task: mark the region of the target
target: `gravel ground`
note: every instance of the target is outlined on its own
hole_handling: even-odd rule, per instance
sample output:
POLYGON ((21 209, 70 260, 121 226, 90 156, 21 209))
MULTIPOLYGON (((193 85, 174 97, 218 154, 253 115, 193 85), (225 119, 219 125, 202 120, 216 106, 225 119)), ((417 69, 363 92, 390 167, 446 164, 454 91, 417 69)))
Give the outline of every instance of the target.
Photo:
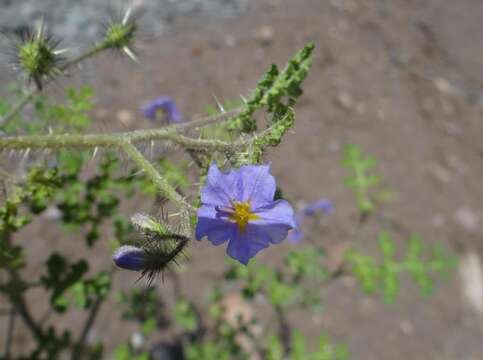
POLYGON ((18 33, 28 27, 37 26, 43 17, 52 33, 62 38, 67 47, 71 47, 75 43, 74 52, 76 46, 83 46, 97 40, 103 29, 103 25, 113 18, 119 18, 128 7, 133 7, 135 15, 142 24, 142 35, 147 37, 158 36, 166 32, 174 21, 180 17, 188 17, 197 18, 205 21, 210 18, 231 18, 239 16, 248 10, 250 0, 135 0, 131 2, 125 1, 120 2, 96 0, 0 0, 0 30, 7 34, 18 33))
MULTIPOLYGON (((404 229, 388 224, 388 228, 403 246, 408 231, 419 233, 428 243, 444 243, 462 256, 461 277, 456 272, 449 282, 438 285, 432 298, 423 298, 413 285, 406 282, 395 305, 386 306, 379 297, 366 297, 350 278, 334 282, 323 290, 325 309, 320 315, 294 314, 291 322, 313 340, 322 329, 335 339, 348 344, 355 360, 483 360, 483 301, 482 274, 483 168, 483 108, 481 98, 483 90, 483 3, 479 0, 390 0, 260 0, 246 16, 221 22, 203 22, 187 17, 174 22, 168 35, 140 43, 142 65, 137 66, 123 59, 104 55, 90 63, 97 76, 90 79, 99 97, 94 116, 101 130, 135 128, 149 124, 139 119, 138 110, 143 101, 162 95, 172 95, 187 118, 199 113, 216 97, 223 101, 247 93, 271 62, 282 64, 309 39, 317 43, 314 66, 305 86, 305 93, 298 107, 296 129, 270 157, 274 173, 286 193, 296 200, 310 200, 326 197, 334 201, 336 210, 324 232, 307 230, 306 242, 322 242, 330 247, 352 240, 355 234, 350 229, 356 218, 352 195, 341 185, 346 174, 340 166, 341 146, 347 142, 355 143, 379 159, 379 169, 398 196, 383 211, 404 224, 404 229)), ((202 300, 223 268, 224 249, 211 247, 205 242, 194 242, 191 248, 191 264, 182 277, 183 292, 202 300)), ((19 241, 38 240, 29 244, 31 273, 38 272, 48 249, 56 248, 76 257, 80 237, 72 236, 67 240, 62 232, 40 220, 19 236, 19 241)), ((131 335, 133 327, 117 320, 109 310, 111 303, 104 307, 91 335, 106 342, 108 350, 131 335)), ((370 221, 358 235, 358 247, 372 252, 379 225, 370 221)), ((260 261, 275 262, 289 245, 269 248, 261 254, 260 261)), ((107 244, 100 242, 93 263, 101 266, 110 255, 107 244)), ((133 286, 136 277, 124 272, 116 280, 116 288, 133 286)), ((26 346, 25 330, 18 326, 15 336, 17 348, 26 346)), ((63 321, 66 326, 78 323, 80 315, 74 314, 63 321)), ((169 296, 172 290, 170 283, 159 286, 161 293, 169 296)), ((42 314, 45 305, 36 303, 37 314, 42 314)))

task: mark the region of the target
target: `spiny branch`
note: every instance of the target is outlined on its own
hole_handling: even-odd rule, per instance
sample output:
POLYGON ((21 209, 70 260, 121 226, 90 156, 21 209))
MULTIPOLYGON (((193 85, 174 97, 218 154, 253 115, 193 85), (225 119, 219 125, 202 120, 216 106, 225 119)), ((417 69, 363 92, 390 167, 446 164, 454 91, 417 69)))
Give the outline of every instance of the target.
MULTIPOLYGON (((4 124, 9 121, 23 109, 34 97, 37 94, 41 91, 37 86, 26 93, 22 99, 6 114, 0 118, 0 126, 4 124)), ((106 49, 106 46, 102 44, 95 46, 91 49, 71 60, 60 66, 59 69, 60 72, 65 72, 68 68, 81 62, 89 58, 94 56, 100 52, 106 49)), ((50 83, 53 79, 48 79, 46 83, 50 83)))
POLYGON ((122 142, 136 143, 159 140, 168 140, 190 148, 216 149, 223 150, 234 147, 233 143, 229 143, 218 140, 206 140, 189 138, 178 133, 191 129, 198 128, 222 121, 228 117, 241 111, 238 109, 213 117, 209 117, 177 125, 167 126, 155 129, 135 130, 136 131, 107 134, 62 134, 4 137, 0 138, 0 150, 16 150, 32 148, 33 149, 57 149, 69 147, 87 148, 102 147, 117 147, 122 142))

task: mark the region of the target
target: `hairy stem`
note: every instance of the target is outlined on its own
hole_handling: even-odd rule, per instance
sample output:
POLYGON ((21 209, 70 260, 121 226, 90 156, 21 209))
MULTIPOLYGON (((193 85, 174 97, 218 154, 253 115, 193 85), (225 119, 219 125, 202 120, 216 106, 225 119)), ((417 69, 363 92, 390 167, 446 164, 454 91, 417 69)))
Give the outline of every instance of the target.
POLYGON ((88 317, 84 326, 79 340, 73 350, 72 356, 72 360, 78 360, 82 358, 82 353, 83 353, 87 336, 94 323, 101 306, 103 302, 103 299, 100 295, 96 300, 92 307, 88 317))
POLYGON ((118 147, 122 142, 135 143, 159 140, 168 140, 189 148, 195 149, 222 150, 237 148, 238 144, 232 144, 217 140, 208 140, 189 138, 176 132, 197 126, 203 122, 192 122, 182 126, 167 126, 155 129, 137 130, 136 131, 108 134, 63 134, 43 135, 21 136, 12 136, 0 138, 0 150, 41 149, 57 149, 69 147, 87 148, 102 147, 118 147))
POLYGON ((175 133, 170 133, 168 132, 165 137, 165 139, 170 140, 187 148, 188 149, 196 149, 219 150, 231 150, 240 145, 217 140, 215 139, 213 140, 195 139, 188 137, 175 133))
POLYGON ((274 308, 278 323, 279 331, 279 336, 281 340, 284 350, 284 354, 287 355, 290 353, 291 341, 291 327, 286 317, 284 310, 281 306, 277 305, 274 308))
POLYGON ((14 307, 16 312, 21 318, 36 340, 38 344, 43 344, 44 335, 40 325, 35 321, 28 308, 23 292, 23 282, 16 270, 12 269, 8 269, 10 279, 6 287, 2 288, 2 290, 8 298, 10 302, 14 307))
POLYGON ((189 238, 191 237, 190 212, 192 210, 191 205, 186 202, 186 201, 159 173, 154 167, 133 144, 126 142, 122 142, 121 147, 126 153, 139 167, 139 168, 144 170, 158 188, 165 196, 169 200, 175 204, 179 208, 181 217, 181 234, 189 238))
MULTIPOLYGON (((36 340, 38 344, 43 344, 44 335, 41 326, 35 321, 28 308, 24 295, 24 291, 28 287, 21 277, 17 270, 11 268, 7 269, 8 277, 8 281, 5 285, 0 287, 0 292, 3 292, 8 299, 10 303, 14 308, 15 312, 19 315, 36 340)), ((5 242, 9 244, 11 240, 10 234, 7 234, 1 238, 5 242)))
POLYGON ((4 356, 5 360, 10 358, 11 347, 13 339, 13 335, 14 331, 16 316, 16 310, 13 306, 11 310, 10 309, 9 319, 7 327, 7 335, 5 341, 5 349, 4 356))
MULTIPOLYGON (((9 121, 21 111, 33 98, 37 94, 42 90, 37 87, 26 93, 22 99, 6 114, 0 118, 0 127, 4 124, 9 121)), ((81 62, 89 58, 94 56, 100 52, 106 49, 105 45, 101 43, 101 44, 95 46, 91 49, 82 54, 75 58, 65 63, 59 67, 59 71, 62 72, 66 71, 68 68, 81 62)), ((47 79, 46 84, 50 83, 52 79, 47 79)))
POLYGON ((107 49, 107 48, 104 43, 100 43, 84 53, 69 61, 68 61, 61 66, 60 66, 59 70, 64 71, 73 66, 78 64, 83 61, 94 56, 103 51, 107 49))

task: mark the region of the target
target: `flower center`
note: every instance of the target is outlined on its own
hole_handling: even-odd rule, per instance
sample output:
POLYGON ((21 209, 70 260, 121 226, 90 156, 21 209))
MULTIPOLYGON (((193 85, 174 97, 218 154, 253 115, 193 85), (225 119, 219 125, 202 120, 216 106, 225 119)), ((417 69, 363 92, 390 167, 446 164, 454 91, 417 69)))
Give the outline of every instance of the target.
POLYGON ((238 227, 241 232, 244 232, 249 221, 254 220, 260 219, 259 216, 251 212, 250 206, 250 202, 233 202, 232 207, 234 212, 229 215, 230 220, 232 220, 237 223, 238 227))

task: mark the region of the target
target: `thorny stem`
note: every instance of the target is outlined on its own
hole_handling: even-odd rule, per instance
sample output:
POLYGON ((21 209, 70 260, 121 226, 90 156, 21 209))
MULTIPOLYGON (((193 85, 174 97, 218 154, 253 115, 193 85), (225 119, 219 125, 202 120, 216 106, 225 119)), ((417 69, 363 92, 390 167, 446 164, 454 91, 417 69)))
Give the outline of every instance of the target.
MULTIPOLYGON (((22 288, 25 284, 18 273, 15 269, 8 269, 9 278, 8 283, 0 288, 0 291, 4 293, 6 297, 8 297, 10 303, 14 307, 14 311, 21 317, 23 321, 39 344, 43 344, 44 334, 40 325, 35 321, 28 308, 23 293, 22 288)), ((10 243, 10 237, 7 235, 3 240, 10 243)))
POLYGON ((65 63, 61 66, 59 70, 64 71, 68 69, 70 67, 76 65, 85 60, 96 55, 101 52, 107 49, 107 48, 104 43, 100 43, 95 46, 89 50, 75 58, 65 63))
POLYGON ((241 144, 234 144, 228 143, 218 140, 209 140, 189 138, 178 133, 188 129, 200 127, 216 121, 220 121, 224 119, 222 116, 215 118, 206 118, 174 126, 167 126, 155 129, 137 130, 129 132, 106 134, 61 134, 5 137, 0 138, 0 150, 16 150, 32 148, 33 149, 56 149, 68 147, 82 147, 86 148, 103 147, 116 147, 122 142, 134 143, 158 140, 168 140, 192 149, 224 150, 235 148, 241 144))
POLYGON ((134 143, 158 140, 167 140, 181 145, 188 149, 201 149, 226 151, 230 149, 234 150, 242 146, 244 142, 228 143, 218 140, 209 140, 189 138, 179 133, 187 130, 197 128, 222 121, 227 117, 238 113, 240 108, 217 116, 205 118, 186 123, 154 129, 140 130, 111 134, 59 134, 32 136, 0 137, 0 150, 57 149, 69 147, 86 148, 95 148, 100 147, 121 149, 138 165, 140 169, 146 172, 162 193, 180 209, 181 219, 181 233, 187 237, 191 237, 190 214, 193 209, 180 194, 176 192, 154 167, 134 145, 134 143))
POLYGON ((1 118, 0 119, 0 126, 9 121, 25 106, 33 99, 34 95, 38 93, 40 89, 36 88, 31 90, 15 105, 13 107, 10 111, 1 118))
MULTIPOLYGON (((74 347, 72 354, 72 360, 78 360, 82 358, 82 353, 83 353, 88 334, 94 324, 95 321, 101 307, 105 299, 105 296, 98 295, 94 303, 91 308, 88 316, 85 323, 78 341, 74 347)), ((112 279, 113 270, 110 270, 110 276, 112 279)))
POLYGON ((15 306, 16 310, 32 333, 36 339, 39 344, 43 343, 44 336, 43 332, 41 328, 35 321, 30 313, 26 304, 25 299, 21 293, 15 293, 13 294, 9 294, 11 302, 15 306))
MULTIPOLYGON (((22 99, 6 114, 0 118, 0 126, 9 121, 31 101, 35 95, 41 91, 37 86, 26 93, 22 99)), ((102 43, 95 46, 91 49, 82 54, 75 58, 67 62, 60 66, 58 70, 61 72, 65 71, 70 67, 79 63, 89 58, 108 48, 102 43)), ((52 79, 47 79, 46 84, 50 83, 52 79)))
POLYGON ((22 281, 16 271, 10 268, 9 272, 10 278, 9 282, 8 287, 1 289, 6 295, 9 298, 10 302, 14 307, 16 312, 21 318, 39 344, 43 344, 44 335, 42 330, 40 326, 36 323, 27 307, 25 299, 21 290, 15 288, 16 283, 21 285, 22 281))
POLYGON ((9 318, 7 330, 7 335, 5 341, 5 349, 4 356, 5 360, 10 358, 11 347, 13 339, 13 335, 14 331, 16 316, 16 311, 14 307, 12 307, 9 314, 9 318))
POLYGON ((180 134, 167 132, 165 139, 170 140, 176 143, 184 146, 189 149, 193 149, 222 150, 232 150, 238 146, 240 146, 240 144, 229 143, 222 141, 214 139, 215 140, 194 139, 180 134))
POLYGON ((232 144, 217 140, 209 140, 189 138, 179 133, 183 131, 223 120, 226 114, 213 118, 205 118, 195 121, 174 126, 168 126, 156 129, 140 130, 114 134, 60 134, 33 136, 0 137, 0 150, 43 149, 58 149, 67 147, 90 148, 104 147, 121 149, 149 176, 162 193, 180 209, 181 219, 181 233, 187 237, 191 237, 190 213, 193 209, 180 194, 176 192, 154 167, 134 145, 134 143, 158 140, 168 140, 179 144, 188 149, 229 150, 242 146, 241 142, 232 144))
POLYGON ((177 125, 167 126, 156 129, 139 130, 128 132, 109 134, 56 134, 48 135, 4 137, 0 139, 0 150, 6 150, 57 149, 69 147, 86 148, 96 148, 100 147, 121 149, 138 165, 140 169, 146 172, 163 195, 180 209, 181 221, 181 234, 187 237, 191 237, 190 212, 194 211, 189 203, 164 179, 154 167, 134 145, 134 143, 158 140, 167 140, 181 145, 189 150, 203 149, 224 151, 240 149, 247 142, 243 140, 233 143, 229 143, 218 140, 193 139, 180 134, 184 131, 197 128, 225 120, 229 116, 239 113, 240 109, 236 109, 213 117, 204 118, 190 122, 177 125))
POLYGON ((291 341, 291 327, 286 317, 284 310, 281 306, 277 305, 274 308, 276 316, 278 321, 279 329, 279 336, 281 340, 284 350, 284 354, 287 355, 290 353, 291 341))
POLYGON ((132 160, 138 165, 141 170, 142 168, 162 193, 180 209, 181 221, 181 228, 180 230, 181 234, 189 238, 191 237, 190 213, 192 209, 191 205, 170 185, 164 177, 163 178, 154 167, 135 146, 128 142, 125 141, 120 143, 121 147, 132 160))

